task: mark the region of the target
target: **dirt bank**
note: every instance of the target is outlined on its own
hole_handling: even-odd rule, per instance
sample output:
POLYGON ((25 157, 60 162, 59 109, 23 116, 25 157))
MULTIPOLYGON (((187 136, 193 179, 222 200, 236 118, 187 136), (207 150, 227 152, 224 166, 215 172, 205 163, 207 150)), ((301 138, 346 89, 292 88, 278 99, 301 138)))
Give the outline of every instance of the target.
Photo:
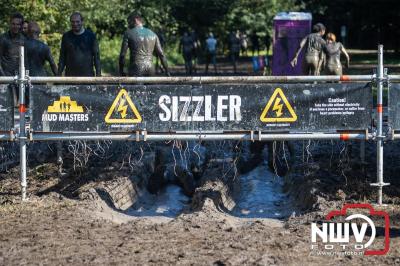
MULTIPOLYGON (((29 201, 24 203, 19 202, 18 168, 14 168, 0 175, 0 265, 31 264, 126 264, 146 264, 157 265, 162 264, 239 265, 244 264, 268 265, 365 264, 400 264, 400 216, 398 182, 398 169, 394 155, 388 152, 386 173, 388 179, 394 185, 385 190, 385 201, 390 204, 383 209, 389 213, 391 221, 390 233, 391 237, 390 250, 386 256, 315 256, 310 253, 310 222, 322 221, 329 211, 341 208, 344 203, 374 201, 374 189, 369 187, 369 182, 374 181, 373 152, 374 148, 367 145, 366 165, 358 159, 358 145, 346 146, 335 143, 310 142, 296 144, 295 163, 284 178, 285 189, 298 204, 299 211, 292 216, 281 220, 258 217, 248 218, 238 217, 230 214, 235 197, 231 195, 235 188, 230 181, 236 176, 235 170, 228 167, 233 162, 213 160, 214 166, 208 166, 200 179, 194 178, 197 187, 191 197, 183 198, 183 210, 176 216, 153 215, 141 216, 125 211, 125 201, 120 201, 119 192, 131 199, 131 204, 135 204, 148 184, 142 180, 148 180, 154 170, 152 151, 143 152, 147 162, 138 168, 148 171, 132 171, 130 163, 106 164, 101 162, 79 171, 69 171, 63 178, 59 178, 56 162, 32 165, 29 172, 29 201), (140 175, 140 179, 131 178, 140 175), (102 197, 102 192, 109 196, 102 197)), ((379 240, 383 236, 378 232, 379 240)))

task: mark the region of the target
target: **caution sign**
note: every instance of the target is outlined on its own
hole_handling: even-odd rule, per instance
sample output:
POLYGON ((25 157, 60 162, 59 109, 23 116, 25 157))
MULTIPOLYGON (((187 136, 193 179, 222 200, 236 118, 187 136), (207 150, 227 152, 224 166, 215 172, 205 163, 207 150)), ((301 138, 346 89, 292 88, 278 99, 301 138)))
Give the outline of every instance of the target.
POLYGON ((297 121, 297 116, 291 105, 283 92, 281 88, 277 88, 274 92, 263 111, 259 119, 263 122, 277 123, 282 122, 293 122, 297 121))
POLYGON ((105 118, 105 122, 110 124, 121 123, 140 123, 142 120, 142 118, 136 107, 129 96, 127 91, 125 89, 121 89, 108 111, 108 112, 105 118))

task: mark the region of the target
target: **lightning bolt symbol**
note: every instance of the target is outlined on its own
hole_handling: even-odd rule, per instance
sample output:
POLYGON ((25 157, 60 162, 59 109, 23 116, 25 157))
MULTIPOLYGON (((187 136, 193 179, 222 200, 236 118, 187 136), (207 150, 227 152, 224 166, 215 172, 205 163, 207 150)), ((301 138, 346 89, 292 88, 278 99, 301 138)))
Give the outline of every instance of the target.
POLYGON ((275 102, 272 110, 275 111, 276 111, 276 113, 277 117, 278 117, 282 116, 283 112, 282 113, 283 104, 280 104, 281 100, 281 98, 276 98, 276 101, 275 102))
POLYGON ((125 104, 126 100, 125 99, 121 99, 119 106, 117 110, 117 111, 121 113, 121 117, 124 119, 127 115, 127 110, 128 106, 125 104))

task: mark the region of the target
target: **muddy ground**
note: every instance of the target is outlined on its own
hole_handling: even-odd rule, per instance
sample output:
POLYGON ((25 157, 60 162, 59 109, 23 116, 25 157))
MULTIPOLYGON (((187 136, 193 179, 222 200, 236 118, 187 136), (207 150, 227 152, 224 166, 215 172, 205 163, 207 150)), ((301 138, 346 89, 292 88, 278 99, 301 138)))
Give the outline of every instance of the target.
MULTIPOLYGON (((393 184, 384 189, 384 200, 387 206, 378 208, 390 213, 390 252, 383 256, 336 255, 332 256, 313 254, 310 248, 310 222, 322 221, 329 211, 341 208, 344 203, 373 203, 376 198, 375 189, 369 186, 370 181, 375 181, 374 152, 374 143, 367 143, 365 164, 359 157, 359 143, 346 144, 335 142, 307 142, 295 142, 295 152, 291 155, 279 156, 268 164, 268 146, 260 159, 247 156, 244 147, 236 156, 222 155, 212 151, 212 158, 206 159, 205 168, 198 170, 199 165, 192 165, 189 173, 175 167, 174 174, 181 177, 173 179, 169 170, 168 159, 157 159, 157 152, 145 150, 141 159, 133 162, 120 155, 116 158, 106 152, 100 157, 93 156, 80 166, 85 157, 74 157, 69 147, 64 150, 64 173, 60 178, 53 151, 37 160, 34 153, 30 155, 28 177, 29 181, 28 202, 20 202, 18 168, 14 166, 0 174, 0 265, 33 264, 49 265, 60 264, 161 265, 165 264, 216 265, 260 265, 357 264, 400 265, 400 185, 398 173, 400 169, 398 147, 389 145, 385 148, 385 179, 393 184), (251 165, 252 160, 274 169, 289 165, 290 171, 283 170, 281 180, 288 200, 278 203, 294 211, 284 217, 272 218, 254 215, 250 218, 234 214, 234 208, 240 173, 249 171, 257 165, 251 165), (137 215, 138 209, 131 211, 150 188, 156 193, 161 193, 157 184, 173 183, 179 185, 186 196, 182 198, 184 209, 171 215, 152 213, 148 215, 137 215), (160 160, 166 160, 165 165, 160 167, 160 160), (160 171, 164 174, 163 178, 157 175, 160 171)), ((378 222, 378 242, 382 242, 383 235, 382 223, 378 222)), ((238 144, 230 145, 237 149, 238 144)), ((163 149, 170 150, 170 145, 163 149)))

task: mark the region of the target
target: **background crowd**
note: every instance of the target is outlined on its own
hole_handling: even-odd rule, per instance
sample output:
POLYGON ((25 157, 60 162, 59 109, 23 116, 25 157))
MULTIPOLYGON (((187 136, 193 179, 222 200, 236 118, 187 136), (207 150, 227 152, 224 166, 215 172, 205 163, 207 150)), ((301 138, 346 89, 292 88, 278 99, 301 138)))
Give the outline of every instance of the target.
MULTIPOLYGON (((258 38, 258 45, 262 55, 271 50, 267 45, 267 40, 272 35, 273 17, 280 11, 305 11, 313 13, 313 21, 323 21, 329 31, 338 34, 342 25, 346 25, 349 33, 346 42, 338 37, 346 47, 368 49, 375 49, 377 43, 384 43, 386 49, 398 49, 398 44, 400 32, 399 25, 393 22, 398 20, 400 15, 397 11, 400 3, 394 0, 376 1, 368 1, 369 9, 363 8, 365 1, 343 0, 339 6, 336 1, 295 0, 281 1, 259 0, 255 1, 233 0, 194 0, 190 1, 182 0, 119 0, 107 1, 103 0, 95 1, 91 0, 49 1, 23 1, 3 0, 0 12, 0 32, 7 32, 9 25, 9 16, 17 11, 21 12, 27 21, 36 21, 41 30, 40 39, 49 46, 54 59, 58 62, 62 35, 71 28, 69 17, 74 11, 79 10, 85 18, 85 28, 95 33, 101 53, 101 67, 104 74, 119 75, 118 61, 123 35, 128 26, 126 18, 133 11, 137 11, 143 15, 145 26, 153 30, 158 35, 170 65, 185 64, 182 54, 179 50, 179 44, 186 30, 190 35, 194 30, 201 45, 201 49, 196 51, 200 56, 193 60, 193 71, 196 71, 196 63, 209 61, 211 65, 210 71, 216 71, 213 67, 213 55, 206 52, 208 46, 206 42, 211 32, 216 40, 217 53, 227 58, 232 58, 230 49, 230 33, 239 31, 241 55, 253 56, 253 45, 256 55, 258 50, 256 41, 252 38, 255 34, 258 38)), ((51 69, 47 68, 47 72, 51 73, 51 69)))

